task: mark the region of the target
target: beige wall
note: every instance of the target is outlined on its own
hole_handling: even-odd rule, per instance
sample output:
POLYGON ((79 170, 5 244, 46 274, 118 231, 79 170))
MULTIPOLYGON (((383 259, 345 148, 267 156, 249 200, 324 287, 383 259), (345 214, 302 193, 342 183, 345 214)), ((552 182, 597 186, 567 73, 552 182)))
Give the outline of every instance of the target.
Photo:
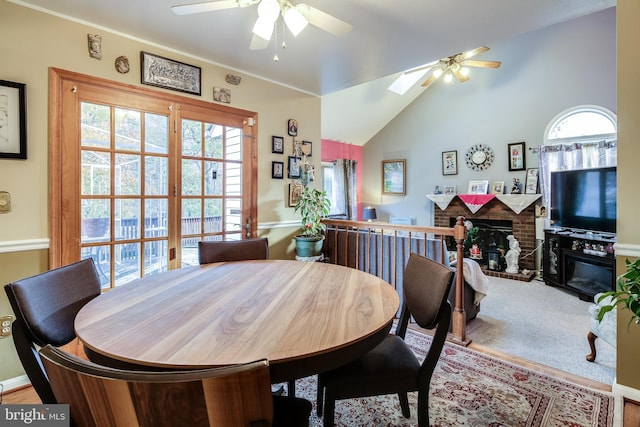
MULTIPOLYGON (((640 67, 640 57, 638 53, 638 42, 640 35, 638 24, 640 17, 640 3, 636 0, 617 0, 617 46, 618 146, 618 179, 617 270, 619 274, 624 271, 624 263, 626 256, 640 258, 640 228, 638 224, 638 214, 640 207, 638 196, 638 183, 640 183, 640 169, 637 164, 640 157, 640 103, 640 82, 637 71, 640 67)), ((637 365, 640 360, 640 326, 632 325, 628 330, 627 325, 630 318, 628 310, 621 310, 618 316, 617 377, 617 384, 635 389, 640 390, 640 370, 637 365)))
MULTIPOLYGON (((291 240, 300 219, 285 204, 288 180, 271 180, 271 160, 285 161, 292 146, 290 137, 285 137, 285 155, 271 153, 271 135, 286 136, 286 126, 288 118, 296 118, 299 123, 299 138, 314 141, 314 150, 320 151, 320 98, 250 76, 114 33, 84 25, 0 0, 0 70, 0 79, 27 84, 28 160, 12 160, 0 159, 0 191, 10 191, 14 208, 10 213, 0 215, 0 280, 3 284, 47 269, 48 207, 48 69, 54 67, 130 84, 140 85, 139 57, 142 50, 201 67, 202 71, 202 96, 196 98, 213 102, 213 85, 231 88, 232 100, 230 106, 258 112, 258 147, 259 169, 258 174, 259 234, 270 239, 272 258, 294 258, 294 246, 291 240), (102 61, 89 57, 87 43, 87 33, 102 35, 102 61), (129 58, 132 70, 123 76, 115 70, 114 60, 123 54, 129 58), (225 75, 230 72, 242 76, 242 82, 238 87, 225 83, 225 75), (24 242, 36 242, 43 250, 33 250, 24 242)), ((21 370, 10 339, 0 340, 0 380, 14 378, 21 370)), ((10 313, 5 294, 0 292, 0 315, 10 313)), ((314 157, 316 169, 320 171, 320 156, 314 157)))

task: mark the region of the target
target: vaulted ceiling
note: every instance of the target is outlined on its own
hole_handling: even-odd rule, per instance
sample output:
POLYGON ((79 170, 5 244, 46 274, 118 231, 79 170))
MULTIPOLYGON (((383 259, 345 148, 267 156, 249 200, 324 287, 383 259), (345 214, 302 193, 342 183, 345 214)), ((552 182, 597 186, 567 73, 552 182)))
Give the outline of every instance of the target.
MULTIPOLYGON (((195 1, 165 0, 8 0, 31 6, 93 25, 155 43, 241 72, 259 77, 323 97, 323 111, 348 102, 366 104, 372 91, 383 92, 372 101, 369 119, 396 114, 421 93, 418 88, 402 96, 386 93, 386 88, 400 72, 434 60, 483 45, 489 46, 522 33, 539 29, 615 6, 615 0, 486 0, 480 1, 456 0, 306 0, 307 4, 352 25, 352 30, 342 37, 337 37, 309 24, 296 38, 283 28, 282 19, 277 25, 275 35, 265 50, 249 50, 253 26, 258 15, 257 5, 179 16, 171 11, 171 6, 195 1), (374 102, 385 106, 375 109, 374 102), (272 58, 277 53, 279 59, 276 63, 272 58), (280 47, 284 37, 286 49, 280 47)), ((322 137, 360 144, 365 143, 368 136, 341 130, 350 124, 323 112, 322 137)), ((481 59, 492 59, 489 51, 481 59)), ((348 122, 358 119, 352 116, 348 122)))

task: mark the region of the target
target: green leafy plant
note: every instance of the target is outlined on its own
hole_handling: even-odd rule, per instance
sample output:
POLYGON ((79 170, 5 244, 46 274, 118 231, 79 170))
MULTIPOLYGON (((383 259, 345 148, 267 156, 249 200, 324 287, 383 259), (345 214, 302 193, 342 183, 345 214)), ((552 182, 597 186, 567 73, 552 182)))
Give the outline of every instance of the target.
POLYGON ((300 212, 301 216, 301 235, 307 237, 317 236, 323 233, 327 226, 321 221, 330 213, 330 201, 326 196, 326 192, 308 187, 304 187, 303 191, 298 199, 294 208, 294 212, 300 212))
POLYGON ((618 276, 616 282, 617 290, 605 292, 598 298, 597 303, 599 303, 608 297, 612 297, 610 303, 602 305, 598 315, 598 320, 601 321, 606 313, 611 311, 619 305, 631 311, 632 315, 628 326, 633 322, 640 325, 640 257, 632 262, 627 258, 625 262, 626 272, 618 276))

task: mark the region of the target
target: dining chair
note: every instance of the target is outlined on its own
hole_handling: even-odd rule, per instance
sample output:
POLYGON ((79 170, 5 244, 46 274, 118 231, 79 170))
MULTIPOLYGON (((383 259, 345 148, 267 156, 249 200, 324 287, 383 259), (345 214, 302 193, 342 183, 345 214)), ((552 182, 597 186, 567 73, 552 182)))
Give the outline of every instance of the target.
POLYGON ((48 345, 39 351, 57 401, 63 404, 69 404, 71 420, 74 427, 131 427, 215 426, 226 427, 265 427, 278 426, 289 427, 308 426, 312 405, 308 400, 283 396, 273 396, 270 391, 270 377, 268 360, 264 359, 252 362, 224 367, 185 371, 133 371, 106 367, 79 358, 58 348, 48 345))
POLYGON ((74 320, 77 313, 87 303, 101 293, 101 285, 93 259, 89 258, 84 260, 10 283, 5 286, 5 291, 16 318, 12 325, 12 335, 17 353, 25 371, 34 389, 44 404, 57 403, 46 375, 43 370, 37 348, 50 344, 54 346, 63 346, 75 340, 74 320))
POLYGON ((330 371, 318 374, 317 403, 317 416, 322 416, 324 402, 324 427, 333 426, 336 400, 398 393, 403 416, 409 419, 410 411, 407 392, 418 391, 418 426, 425 427, 429 426, 428 399, 430 381, 445 342, 451 317, 451 307, 447 299, 454 275, 450 268, 430 259, 411 253, 405 269, 403 278, 404 298, 400 318, 394 334, 390 334, 375 348, 354 361, 330 371), (404 340, 409 320, 412 316, 417 324, 422 328, 431 330, 436 329, 424 360, 421 364, 411 348, 404 340))
POLYGON ((218 262, 223 262, 249 260, 261 260, 269 258, 268 238, 253 238, 234 241, 201 241, 198 243, 199 263, 204 264, 218 262))

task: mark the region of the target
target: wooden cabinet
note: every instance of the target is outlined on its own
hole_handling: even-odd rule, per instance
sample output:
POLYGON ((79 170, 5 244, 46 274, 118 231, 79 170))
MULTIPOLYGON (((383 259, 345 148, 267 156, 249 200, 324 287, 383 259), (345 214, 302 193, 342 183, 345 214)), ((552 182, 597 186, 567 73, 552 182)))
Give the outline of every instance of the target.
POLYGON ((616 235, 592 233, 580 233, 569 231, 545 230, 545 238, 543 248, 543 279, 548 285, 562 287, 574 292, 583 300, 592 301, 595 294, 615 289, 615 257, 613 247, 616 235))

